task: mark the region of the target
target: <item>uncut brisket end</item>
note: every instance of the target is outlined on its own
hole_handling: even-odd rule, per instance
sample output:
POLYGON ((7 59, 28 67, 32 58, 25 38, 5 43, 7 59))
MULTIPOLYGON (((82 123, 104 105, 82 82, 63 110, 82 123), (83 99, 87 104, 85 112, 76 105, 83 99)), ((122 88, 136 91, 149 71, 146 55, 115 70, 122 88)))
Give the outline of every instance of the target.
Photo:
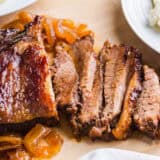
MULTIPOLYGON (((14 131, 14 125, 17 129, 18 124, 23 124, 28 121, 28 126, 33 119, 53 119, 58 122, 58 114, 56 108, 55 98, 52 86, 50 69, 49 67, 47 54, 44 49, 43 42, 41 34, 41 17, 36 16, 33 22, 29 23, 22 32, 18 32, 14 30, 0 30, 0 39, 2 35, 4 38, 0 44, 0 107, 0 126, 4 126, 6 125, 8 129, 12 127, 14 131)), ((38 122, 43 120, 37 120, 38 122)), ((23 126, 21 129, 24 130, 23 126)))
POLYGON ((155 71, 151 68, 147 66, 144 66, 144 74, 143 89, 141 94, 137 102, 136 109, 134 115, 134 120, 138 129, 143 132, 152 137, 156 137, 158 133, 158 126, 160 114, 160 89, 159 78, 155 71))

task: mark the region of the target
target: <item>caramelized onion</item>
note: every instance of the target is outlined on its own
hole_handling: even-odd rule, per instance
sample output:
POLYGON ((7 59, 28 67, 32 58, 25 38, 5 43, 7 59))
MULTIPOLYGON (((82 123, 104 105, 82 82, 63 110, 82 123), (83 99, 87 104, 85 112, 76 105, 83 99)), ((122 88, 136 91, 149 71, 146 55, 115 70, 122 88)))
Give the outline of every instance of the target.
POLYGON ((26 24, 32 21, 33 20, 33 16, 32 15, 27 13, 28 12, 22 12, 24 11, 20 12, 18 15, 18 19, 22 22, 21 23, 25 25, 26 24))
POLYGON ((72 26, 70 20, 67 24, 67 20, 60 20, 56 19, 53 21, 53 25, 56 35, 56 37, 59 39, 65 40, 69 43, 73 43, 77 38, 77 36, 74 30, 73 25, 72 23, 72 26))
POLYGON ((22 24, 20 20, 17 19, 7 24, 2 27, 4 29, 10 28, 14 28, 19 30, 23 30, 24 28, 24 24, 22 24))
MULTIPOLYGON (((52 48, 54 44, 56 39, 60 40, 64 40, 69 43, 71 44, 76 40, 85 36, 94 34, 93 33, 93 32, 86 27, 88 26, 84 24, 76 25, 75 24, 72 20, 66 19, 57 19, 44 16, 43 17, 42 24, 42 28, 45 34, 44 37, 47 42, 47 48, 52 48)), ((3 26, 2 28, 13 28, 21 30, 23 30, 25 25, 33 20, 33 15, 29 14, 25 12, 21 12, 16 19, 9 23, 3 26)))
POLYGON ((8 150, 17 148, 21 146, 22 144, 22 138, 17 136, 10 135, 8 136, 0 136, 0 151, 8 150))
POLYGON ((63 141, 62 139, 57 132, 53 129, 46 127, 45 127, 42 125, 38 124, 25 136, 24 140, 24 144, 26 148, 34 157, 45 158, 50 158, 59 152, 61 148, 63 141))
POLYGON ((56 39, 55 33, 52 23, 52 19, 50 18, 44 18, 43 23, 42 22, 43 28, 42 26, 44 33, 44 39, 45 47, 47 50, 48 51, 52 51, 54 43, 55 43, 56 39))

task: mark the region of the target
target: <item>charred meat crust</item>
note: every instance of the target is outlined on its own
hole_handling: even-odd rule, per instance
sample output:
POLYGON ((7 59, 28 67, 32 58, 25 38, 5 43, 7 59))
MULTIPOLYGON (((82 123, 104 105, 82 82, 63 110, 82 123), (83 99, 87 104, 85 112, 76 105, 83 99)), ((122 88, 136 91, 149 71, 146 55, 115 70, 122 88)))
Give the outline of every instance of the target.
POLYGON ((49 119, 52 117, 58 121, 58 114, 56 108, 55 99, 51 81, 51 75, 49 66, 48 62, 48 58, 43 46, 41 34, 41 26, 40 22, 42 17, 36 16, 33 22, 30 23, 26 26, 24 31, 20 32, 12 29, 8 30, 0 30, 0 38, 3 39, 0 43, 0 59, 1 63, 0 66, 0 103, 0 127, 5 125, 9 127, 12 126, 11 123, 18 125, 18 123, 25 123, 37 118, 40 119, 49 119))
POLYGON ((1 39, 0 44, 3 45, 5 41, 6 42, 8 41, 13 37, 11 36, 15 36, 18 32, 18 30, 14 29, 0 29, 0 41, 1 39))
POLYGON ((41 26, 41 21, 42 17, 38 16, 35 16, 34 20, 30 23, 26 25, 24 31, 20 31, 20 33, 18 30, 14 29, 0 29, 0 52, 7 50, 9 48, 15 44, 20 41, 29 41, 34 38, 35 38, 33 34, 31 32, 33 31, 34 33, 37 29, 38 32, 41 26))

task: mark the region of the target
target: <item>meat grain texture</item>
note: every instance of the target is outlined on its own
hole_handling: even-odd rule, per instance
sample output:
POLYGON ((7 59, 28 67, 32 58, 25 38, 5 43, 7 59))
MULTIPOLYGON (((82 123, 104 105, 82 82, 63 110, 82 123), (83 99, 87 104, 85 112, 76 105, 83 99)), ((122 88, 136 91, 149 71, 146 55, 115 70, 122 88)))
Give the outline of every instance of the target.
POLYGON ((30 128, 37 123, 41 123, 49 125, 53 125, 60 120, 57 112, 63 112, 69 119, 74 135, 78 136, 88 136, 93 139, 111 140, 112 138, 121 139, 127 138, 135 125, 137 129, 153 137, 159 136, 160 100, 160 90, 159 77, 153 69, 147 66, 142 67, 142 60, 141 53, 135 48, 125 45, 112 45, 108 42, 106 42, 98 55, 94 49, 94 37, 90 35, 79 38, 74 42, 69 44, 65 39, 56 39, 53 48, 53 60, 49 59, 49 54, 46 52, 44 44, 44 34, 42 30, 42 26, 41 17, 36 16, 33 21, 26 25, 24 31, 19 31, 15 29, 1 29, 0 32, 0 131, 6 130, 11 131, 15 130, 20 131, 30 128), (53 61, 53 63, 48 62, 53 61))

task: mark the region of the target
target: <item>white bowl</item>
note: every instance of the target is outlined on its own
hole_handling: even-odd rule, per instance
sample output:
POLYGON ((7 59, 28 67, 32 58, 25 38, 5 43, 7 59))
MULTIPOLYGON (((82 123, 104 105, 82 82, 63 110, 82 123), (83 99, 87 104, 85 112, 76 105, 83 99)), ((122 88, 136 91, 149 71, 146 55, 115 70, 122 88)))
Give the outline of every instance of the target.
POLYGON ((36 1, 38 0, 4 0, 4 3, 3 0, 0 4, 0 16, 3 16, 16 11, 21 9, 30 5, 36 1))
POLYGON ((146 43, 146 44, 159 53, 160 53, 160 32, 156 32, 153 28, 149 26, 149 22, 148 18, 150 13, 150 9, 152 8, 152 4, 151 0, 121 0, 122 10, 123 8, 124 16, 125 16, 128 23, 136 34, 137 34, 140 39, 146 43))

